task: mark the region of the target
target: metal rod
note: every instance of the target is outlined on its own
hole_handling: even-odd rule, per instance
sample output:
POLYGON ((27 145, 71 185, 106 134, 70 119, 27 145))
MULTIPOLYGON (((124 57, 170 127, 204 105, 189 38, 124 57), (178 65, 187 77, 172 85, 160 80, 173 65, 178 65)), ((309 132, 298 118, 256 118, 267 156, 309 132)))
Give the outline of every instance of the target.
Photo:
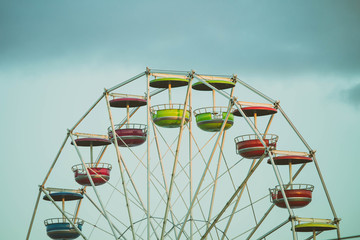
POLYGON ((107 92, 111 92, 129 83, 130 83, 135 80, 145 75, 146 73, 147 72, 143 72, 139 74, 115 86, 107 90, 107 92))
MULTIPOLYGON (((245 188, 243 187, 241 190, 241 191, 238 197, 234 206, 231 215, 230 213, 230 217, 225 228, 222 238, 222 240, 224 239, 229 228, 234 215, 241 198, 245 188)), ((256 159, 254 159, 250 167, 249 172, 251 171, 255 164, 256 163, 256 159)))
POLYGON ((263 138, 265 138, 271 125, 272 121, 274 117, 274 113, 270 118, 266 128, 264 132, 263 138))
POLYGON ((297 238, 295 231, 295 224, 293 218, 294 220, 294 213, 292 209, 291 209, 284 189, 284 185, 280 176, 280 174, 277 167, 274 162, 273 157, 271 152, 269 152, 268 155, 275 174, 280 187, 281 192, 283 196, 284 202, 287 208, 291 219, 292 227, 293 239, 296 240, 297 238))
MULTIPOLYGON (((96 162, 96 167, 97 167, 101 160, 108 146, 104 146, 99 154, 99 155, 96 162)), ((78 215, 82 201, 84 199, 80 199, 75 210, 74 218, 75 218, 74 222, 76 222, 76 219, 78 215)), ((81 191, 81 192, 85 193, 87 186, 84 186, 81 191)))
POLYGON ((90 149, 91 163, 91 167, 93 163, 93 145, 94 144, 90 143, 90 149))
POLYGON ((112 133, 114 137, 114 143, 117 156, 118 163, 120 171, 124 193, 129 220, 133 238, 134 240, 136 239, 134 229, 133 224, 130 207, 128 198, 127 193, 126 185, 125 184, 125 180, 123 174, 123 168, 121 162, 121 156, 118 145, 117 136, 116 132, 115 131, 114 123, 112 117, 109 100, 108 93, 107 91, 105 94, 105 95, 108 112, 112 130, 112 133))
MULTIPOLYGON (((84 194, 88 199, 100 213, 102 215, 105 217, 106 217, 104 213, 96 204, 88 195, 89 194, 85 193, 84 194)), ((121 233, 119 229, 113 224, 114 229, 118 232, 119 236, 120 235, 123 237, 125 237, 121 235, 123 235, 123 233, 121 233)))
MULTIPOLYGON (((188 125, 189 127, 189 201, 191 201, 193 194, 193 188, 192 169, 192 118, 190 118, 189 121, 188 125)), ((190 215, 190 240, 194 239, 193 238, 193 224, 194 226, 193 219, 193 212, 191 208, 190 215)), ((189 105, 192 110, 192 88, 190 88, 189 101, 189 105)))
POLYGON ((260 164, 264 158, 265 156, 263 155, 258 161, 251 171, 250 171, 246 177, 230 198, 223 208, 219 213, 205 233, 202 237, 201 239, 203 239, 208 235, 211 230, 219 220, 226 210, 231 204, 234 199, 238 194, 247 182, 251 176, 260 164))
MULTIPOLYGON (((151 124, 153 125, 153 128, 155 140, 156 145, 159 158, 161 170, 162 171, 162 175, 164 183, 164 187, 166 192, 167 197, 168 195, 168 187, 166 179, 166 176, 163 163, 163 158, 160 150, 160 146, 159 144, 157 132, 155 126, 155 124, 151 124)), ((170 202, 170 208, 171 216, 174 223, 174 215, 172 211, 172 207, 170 202)), ((174 230, 175 237, 177 237, 177 233, 176 229, 178 228, 173 228, 174 230)))
POLYGON ((255 111, 254 116, 254 123, 256 129, 257 127, 257 114, 255 111))
POLYGON ((34 221, 38 206, 41 194, 41 187, 39 187, 39 191, 37 199, 35 203, 35 205, 32 217, 30 223, 26 239, 27 240, 29 239, 32 228, 33 223, 34 221))
POLYGON ((275 100, 274 100, 262 93, 256 89, 247 84, 238 78, 236 78, 236 81, 250 90, 267 100, 273 104, 275 104, 275 100))
POLYGON ((79 233, 85 240, 87 239, 79 229, 71 220, 66 214, 65 212, 61 210, 61 208, 57 205, 52 197, 41 187, 40 189, 42 190, 42 191, 47 197, 55 206, 69 222, 78 234, 79 233))
POLYGON ((339 220, 337 216, 336 212, 331 199, 328 191, 324 180, 322 174, 320 170, 320 168, 315 155, 315 152, 312 152, 312 157, 314 161, 315 166, 322 184, 323 188, 327 198, 329 204, 334 217, 335 222, 337 226, 337 232, 338 238, 342 237, 340 235, 339 223, 339 220))
POLYGON ((212 196, 211 198, 209 211, 208 215, 208 219, 206 223, 207 227, 208 228, 210 220, 211 220, 211 216, 213 208, 213 204, 214 204, 216 190, 217 184, 220 168, 221 162, 221 158, 222 154, 221 153, 223 150, 226 133, 226 131, 223 131, 221 145, 220 144, 220 149, 221 149, 219 153, 218 161, 215 178, 213 187, 212 196))
POLYGON ((172 101, 171 88, 171 84, 169 81, 168 88, 169 102, 170 107, 172 107, 172 101))
POLYGON ((215 113, 216 100, 215 95, 215 90, 212 90, 213 104, 213 112, 215 113))
MULTIPOLYGON (((211 201, 209 212, 208 216, 207 227, 208 228, 211 217, 215 195, 218 178, 220 169, 221 159, 223 151, 226 133, 225 129, 223 132, 222 141, 220 146, 220 150, 219 154, 217 167, 215 179, 213 187, 213 191, 211 201)), ((215 105, 215 92, 213 89, 212 93, 213 91, 214 107, 215 105)), ((233 96, 234 88, 232 88, 231 93, 231 97, 233 96)), ((231 107, 230 110, 228 107, 227 111, 231 111, 231 107)), ((222 112, 220 112, 221 116, 220 116, 222 119, 222 112)), ((228 106, 231 106, 231 102, 229 103, 230 105, 228 106)), ((215 112, 215 109, 214 110, 215 112)))
POLYGON ((149 142, 150 136, 150 125, 149 127, 150 121, 150 81, 149 70, 147 67, 146 71, 147 87, 147 95, 146 93, 147 101, 147 239, 150 239, 150 180, 151 182, 150 176, 151 178, 150 171, 150 140, 149 142))
POLYGON ((126 105, 127 113, 127 124, 131 123, 129 122, 130 118, 129 109, 129 104, 126 105))
POLYGON ((289 182, 290 181, 291 188, 292 190, 292 185, 293 181, 292 176, 292 164, 290 160, 289 165, 289 180, 290 178, 289 182))
MULTIPOLYGON (((65 199, 63 196, 62 201, 62 209, 65 213, 65 199)), ((65 218, 63 215, 63 220, 65 220, 65 218)))
POLYGON ((263 239, 272 233, 279 229, 283 226, 287 224, 289 221, 289 219, 285 220, 285 221, 274 228, 257 239, 259 240, 263 239))
POLYGON ((289 118, 283 110, 279 104, 278 107, 278 108, 281 113, 297 135, 306 147, 310 153, 311 152, 314 151, 311 148, 299 132, 289 118))
POLYGON ((213 86, 203 79, 202 80, 202 76, 197 74, 194 74, 194 77, 208 87, 213 90, 214 90, 225 97, 230 100, 231 99, 230 95, 223 91, 219 90, 213 86))
POLYGON ((87 175, 89 181, 96 195, 101 207, 103 210, 105 214, 105 217, 108 222, 111 229, 114 235, 115 239, 117 239, 117 237, 114 230, 112 226, 113 225, 111 221, 107 215, 105 211, 105 208, 100 197, 99 193, 98 193, 91 176, 89 172, 88 168, 85 163, 83 159, 79 149, 70 131, 69 133, 70 137, 78 155, 82 163, 87 175))
POLYGON ((256 106, 267 107, 274 108, 274 105, 272 104, 263 103, 249 102, 241 101, 237 101, 237 103, 241 105, 252 106, 256 106))
POLYGON ((69 136, 69 134, 68 132, 57 154, 47 174, 41 186, 43 187, 47 181, 49 176, 53 169, 63 149, 66 143, 69 136))
POLYGON ((250 119, 246 115, 243 111, 241 107, 238 103, 234 101, 234 105, 237 109, 241 115, 245 120, 248 124, 252 130, 258 138, 258 139, 262 144, 265 147, 263 148, 267 148, 267 146, 263 138, 256 127, 254 125, 250 119))
MULTIPOLYGON (((188 102, 190 93, 192 78, 193 80, 193 73, 189 80, 184 106, 179 133, 178 137, 179 136, 176 149, 174 162, 172 172, 169 188, 169 193, 165 210, 165 213, 163 222, 163 226, 161 236, 161 238, 159 239, 163 240, 164 237, 167 220, 168 212, 171 199, 172 191, 174 183, 174 179, 176 171, 177 164, 179 155, 179 151, 181 142, 182 135, 184 128, 185 118, 187 110, 188 102)), ((180 234, 181 236, 181 231, 180 234)))
POLYGON ((208 161, 204 170, 201 178, 198 185, 193 197, 192 201, 190 203, 189 209, 187 213, 184 218, 184 221, 180 230, 178 238, 179 240, 183 230, 184 232, 185 225, 187 221, 190 214, 190 212, 193 207, 196 200, 201 187, 208 170, 211 162, 215 153, 217 146, 221 137, 222 132, 223 132, 227 122, 230 115, 230 110, 232 106, 232 104, 233 103, 229 102, 228 110, 225 118, 223 121, 222 125, 212 151, 208 161))
POLYGON ((89 109, 80 119, 71 129, 70 131, 73 132, 73 131, 83 120, 95 107, 102 99, 104 96, 104 95, 103 93, 89 109))
MULTIPOLYGON (((275 204, 272 204, 265 214, 263 216, 261 219, 252 231, 248 236, 246 239, 247 240, 249 240, 256 231, 260 226, 265 219, 271 211, 274 208, 275 204)), ((305 164, 302 164, 301 166, 295 174, 294 173, 293 179, 295 179, 303 169, 305 166, 305 164)))

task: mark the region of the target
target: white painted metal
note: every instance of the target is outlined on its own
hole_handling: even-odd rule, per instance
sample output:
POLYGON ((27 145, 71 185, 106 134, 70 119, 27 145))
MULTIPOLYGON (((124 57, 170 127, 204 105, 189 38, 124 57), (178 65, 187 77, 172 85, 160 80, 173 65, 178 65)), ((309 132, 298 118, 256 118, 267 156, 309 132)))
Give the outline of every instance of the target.
MULTIPOLYGON (((169 192, 166 206, 164 218, 163 222, 163 226, 161 236, 160 240, 161 239, 162 240, 164 237, 166 226, 168 213, 170 204, 172 191, 174 183, 174 179, 176 171, 178 160, 179 152, 181 141, 182 134, 184 129, 185 118, 186 114, 186 110, 188 105, 190 90, 191 86, 192 78, 190 78, 185 99, 185 101, 182 115, 180 128, 178 137, 178 141, 176 149, 175 157, 173 167, 170 183, 169 188, 169 192)), ((180 232, 179 236, 180 234, 181 236, 181 230, 180 232)))
POLYGON ((86 240, 87 239, 84 235, 79 229, 76 225, 77 224, 74 224, 66 213, 60 208, 49 194, 42 188, 41 189, 42 191, 47 197, 55 206, 67 220, 68 220, 71 225, 76 231, 78 233, 82 236, 82 238, 86 240))
POLYGON ((79 149, 70 131, 69 130, 69 135, 75 148, 78 155, 83 166, 86 171, 87 176, 90 183, 94 191, 102 209, 105 215, 104 215, 109 224, 110 227, 114 235, 115 239, 117 239, 117 235, 115 233, 112 222, 108 216, 107 216, 105 208, 100 197, 99 193, 98 193, 91 176, 89 172, 88 168, 83 159, 79 149))
MULTIPOLYGON (((216 145, 217 146, 221 136, 221 134, 224 130, 226 124, 228 120, 230 113, 230 111, 228 111, 226 116, 222 124, 221 129, 219 133, 215 144, 213 149, 211 153, 208 161, 204 170, 201 178, 198 185, 190 204, 189 209, 187 213, 184 218, 184 223, 183 223, 179 233, 178 240, 184 230, 184 229, 186 222, 187 221, 190 214, 190 211, 194 205, 194 203, 196 200, 201 187, 204 180, 206 174, 208 170, 216 149, 216 145)), ((229 104, 229 108, 230 110, 232 105, 230 102, 229 104)))
MULTIPOLYGON (((116 141, 114 141, 115 148, 116 150, 117 158, 121 176, 123 189, 126 202, 127 211, 128 213, 130 226, 132 234, 134 240, 136 239, 134 229, 132 217, 130 207, 128 198, 127 193, 127 191, 123 174, 123 169, 121 161, 121 155, 119 149, 118 142, 116 141)), ((108 93, 105 94, 106 99, 107 109, 108 109, 109 119, 111 124, 112 132, 113 136, 117 136, 115 130, 114 123, 112 117, 109 100, 108 95, 108 93)))
POLYGON ((274 108, 274 105, 272 104, 263 103, 249 102, 242 101, 238 101, 236 102, 240 105, 247 106, 256 106, 267 107, 274 108))
MULTIPOLYGON (((132 239, 142 239, 146 235, 147 239, 162 239, 166 238, 175 239, 181 239, 182 235, 188 239, 195 239, 200 232, 206 229, 206 233, 202 235, 202 239, 209 238, 225 239, 231 222, 237 212, 236 208, 249 179, 265 157, 266 153, 255 163, 255 161, 241 184, 236 188, 231 176, 230 168, 220 175, 220 167, 223 156, 225 137, 224 125, 228 119, 232 105, 236 108, 269 154, 271 164, 288 209, 292 226, 293 239, 296 239, 294 224, 296 218, 288 202, 284 190, 289 186, 283 184, 277 167, 274 163, 273 156, 284 155, 309 156, 313 158, 316 167, 329 203, 334 216, 333 224, 340 224, 336 214, 313 151, 292 123, 276 101, 242 81, 236 76, 214 76, 185 71, 151 70, 147 68, 146 71, 105 91, 101 97, 97 100, 72 128, 64 141, 41 186, 32 217, 26 239, 29 239, 30 234, 39 202, 40 192, 52 189, 44 187, 58 159, 69 136, 71 137, 82 163, 86 167, 74 140, 73 136, 108 138, 107 134, 103 135, 84 133, 73 133, 73 131, 99 103, 105 95, 113 136, 116 136, 109 101, 109 96, 118 97, 134 97, 147 100, 147 139, 146 156, 147 160, 146 164, 136 154, 135 150, 129 149, 139 161, 139 165, 146 168, 146 193, 147 203, 145 207, 133 178, 123 159, 116 140, 114 142, 123 188, 123 195, 125 199, 128 215, 129 225, 127 229, 131 229, 132 239), (174 157, 171 179, 169 186, 166 179, 162 153, 158 140, 156 126, 152 123, 150 113, 151 97, 160 93, 167 89, 160 89, 150 92, 150 76, 159 77, 169 77, 185 79, 190 79, 186 94, 184 109, 188 106, 192 107, 192 100, 191 81, 195 78, 211 89, 213 94, 213 107, 215 107, 215 92, 229 101, 229 106, 225 120, 219 133, 214 146, 207 162, 201 152, 204 147, 199 147, 193 132, 191 117, 187 125, 189 132, 189 160, 187 164, 178 161, 184 127, 186 111, 183 111, 181 126, 177 136, 177 142, 175 154, 167 142, 168 150, 174 157), (289 151, 275 150, 267 147, 263 139, 268 133, 275 114, 271 116, 263 134, 259 133, 256 113, 253 122, 245 115, 241 108, 244 106, 259 106, 270 107, 278 109, 300 139, 308 149, 310 153, 289 151), (269 104, 240 101, 233 95, 234 87, 229 95, 227 91, 217 89, 208 83, 207 80, 218 80, 235 82, 239 85, 243 86, 271 103, 269 104), (213 215, 215 198, 218 179, 227 174, 230 176, 234 188, 234 192, 221 210, 213 215), (138 79, 146 75, 147 87, 145 95, 136 95, 112 92, 138 79), (161 167, 162 181, 152 172, 155 168, 151 157, 151 141, 150 128, 151 123, 153 127, 154 137, 158 154, 157 159, 161 167), (193 185, 193 160, 199 153, 205 164, 200 180, 197 185, 193 185), (146 226, 141 234, 139 227, 136 231, 134 225, 143 220, 132 217, 130 203, 142 210, 145 216, 146 226), (230 205, 234 205, 224 231, 215 226, 230 205), (220 150, 215 176, 208 170, 216 149, 220 150), (206 193, 212 190, 211 197, 207 216, 205 216, 201 203, 205 198, 206 193), (178 201, 184 202, 184 216, 176 216, 172 205, 178 201), (176 176, 185 171, 189 182, 185 187, 177 184, 176 176), (164 217, 156 220, 157 216, 152 216, 152 212, 155 213, 159 205, 166 203, 164 217), (197 220, 193 218, 194 206, 198 207, 203 219, 197 220), (151 201, 153 194, 152 190, 159 195, 161 200, 154 209, 155 203, 151 201), (205 175, 213 182, 207 186, 202 186, 205 175), (193 156, 192 150, 193 142, 197 147, 199 152, 193 156), (127 188, 126 184, 131 184, 136 194, 132 194, 127 188), (175 187, 180 195, 172 198, 172 192, 175 187), (167 221, 173 224, 172 228, 166 228, 167 221), (186 191, 190 197, 186 199, 182 196, 186 191), (128 177, 128 183, 125 182, 124 169, 128 177), (185 231, 185 225, 189 227, 191 233, 185 231), (157 236, 157 230, 161 230, 161 237, 157 236), (177 164, 180 170, 176 172, 177 164), (155 184, 160 184, 160 190, 155 184), (221 144, 218 143, 223 135, 221 144), (153 226, 153 219, 157 225, 153 226), (170 231, 175 234, 170 236, 170 231), (194 193, 192 187, 196 188, 194 193)), ((101 214, 105 216, 109 213, 103 206, 88 171, 87 175, 98 198, 101 207, 95 206, 101 214)), ((251 238, 274 207, 274 203, 256 225, 247 239, 251 238)), ((119 125, 127 124, 139 107, 135 108, 130 112, 128 105, 126 116, 119 125)), ((303 164, 292 177, 292 166, 290 163, 289 168, 290 185, 306 164, 303 164)), ((126 230, 121 233, 110 221, 106 216, 108 221, 114 236, 117 236, 114 230, 124 239, 126 230)), ((288 220, 261 237, 265 237, 288 222, 288 220)), ((172 104, 172 90, 169 84, 169 103, 172 104)), ((98 163, 107 148, 104 146, 97 163, 98 163)), ((80 206, 80 200, 74 215, 76 219, 80 206)), ((92 146, 90 152, 92 163, 92 146)), ((83 189, 74 191, 85 191, 85 186, 83 189)), ((340 237, 339 226, 338 228, 338 237, 340 237)), ((307 218, 298 218, 303 220, 307 218)))

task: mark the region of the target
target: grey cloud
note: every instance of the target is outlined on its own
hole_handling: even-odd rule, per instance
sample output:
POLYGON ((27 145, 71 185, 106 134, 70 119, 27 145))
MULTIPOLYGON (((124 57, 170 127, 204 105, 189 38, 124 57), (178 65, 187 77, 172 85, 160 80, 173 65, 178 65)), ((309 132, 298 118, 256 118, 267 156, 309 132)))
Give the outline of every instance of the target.
POLYGON ((357 84, 352 87, 342 91, 341 94, 344 99, 349 103, 354 106, 358 108, 360 108, 360 83, 357 84))
POLYGON ((59 58, 68 58, 73 61, 81 61, 101 55, 103 60, 124 62, 137 64, 142 62, 157 67, 170 64, 180 68, 194 66, 208 71, 216 69, 226 72, 240 69, 246 72, 257 72, 262 75, 269 73, 278 74, 302 74, 306 73, 358 75, 360 62, 360 34, 358 30, 360 19, 360 1, 304 1, 293 3, 286 1, 263 1, 255 3, 251 1, 235 1, 227 4, 216 1, 193 2, 147 1, 134 2, 112 1, 101 2, 97 1, 51 1, 37 0, 32 2, 24 1, 20 4, 9 1, 0 10, 2 14, 0 28, 3 33, 0 37, 0 64, 16 64, 31 61, 40 61, 59 58))

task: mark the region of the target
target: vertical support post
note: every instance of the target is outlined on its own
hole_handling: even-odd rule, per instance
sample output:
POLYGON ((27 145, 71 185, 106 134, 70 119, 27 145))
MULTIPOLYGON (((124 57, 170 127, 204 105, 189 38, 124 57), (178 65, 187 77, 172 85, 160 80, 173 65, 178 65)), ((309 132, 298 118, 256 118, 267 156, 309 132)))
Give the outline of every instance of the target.
POLYGON ((216 98, 215 94, 215 90, 212 90, 213 105, 213 112, 215 113, 216 100, 215 96, 216 98))
MULTIPOLYGON (((178 161, 180 145, 181 144, 182 134, 183 133, 185 120, 187 109, 189 98, 191 86, 192 78, 193 80, 193 75, 194 73, 192 72, 189 80, 185 102, 182 116, 180 128, 179 132, 179 136, 176 149, 174 162, 172 172, 169 188, 169 192, 167 201, 163 223, 162 233, 161 234, 161 238, 159 239, 163 240, 165 235, 167 219, 171 198, 175 175, 178 161)), ((178 239, 181 234, 181 231, 178 237, 178 239)), ((183 220, 186 222, 187 218, 186 220, 183 220)))
MULTIPOLYGON (((151 181, 150 176, 151 176, 150 171, 150 123, 150 74, 149 76, 150 71, 147 67, 146 71, 147 89, 146 97, 147 99, 147 239, 150 239, 150 179, 151 181)), ((169 98, 171 103, 170 93, 169 91, 169 98)), ((170 89, 171 88, 171 84, 169 84, 170 89)))
MULTIPOLYGON (((64 213, 65 211, 65 199, 63 196, 62 201, 62 209, 64 213)), ((65 216, 63 214, 63 220, 65 220, 65 216)))
POLYGON ((254 123, 256 130, 257 128, 257 114, 255 111, 254 116, 254 123))
POLYGON ((125 181, 123 173, 123 168, 121 162, 121 155, 119 149, 117 138, 117 134, 116 134, 113 120, 110 108, 109 97, 108 98, 109 93, 106 91, 105 90, 105 95, 107 107, 108 112, 112 130, 112 133, 114 137, 114 143, 117 156, 118 163, 120 170, 120 174, 121 176, 123 189, 126 203, 128 214, 130 224, 131 232, 132 230, 132 235, 134 240, 136 239, 134 229, 131 213, 130 208, 125 181))
POLYGON ((172 101, 171 88, 171 84, 169 81, 168 88, 169 102, 170 107, 172 107, 172 101))
POLYGON ((127 113, 127 124, 129 124, 130 117, 129 108, 129 104, 126 105, 127 113))
MULTIPOLYGON (((193 190, 192 168, 192 118, 190 118, 189 121, 188 126, 189 124, 189 201, 191 201, 192 200, 193 190)), ((194 226, 193 219, 193 212, 191 208, 190 215, 190 240, 194 239, 193 238, 193 224, 194 226)), ((189 105, 192 110, 192 88, 190 88, 189 101, 189 105)))
POLYGON ((93 165, 93 145, 91 142, 90 147, 90 152, 91 164, 91 168, 93 165))
POLYGON ((289 178, 291 190, 293 188, 292 183, 293 185, 292 172, 292 163, 290 160, 289 165, 289 178))

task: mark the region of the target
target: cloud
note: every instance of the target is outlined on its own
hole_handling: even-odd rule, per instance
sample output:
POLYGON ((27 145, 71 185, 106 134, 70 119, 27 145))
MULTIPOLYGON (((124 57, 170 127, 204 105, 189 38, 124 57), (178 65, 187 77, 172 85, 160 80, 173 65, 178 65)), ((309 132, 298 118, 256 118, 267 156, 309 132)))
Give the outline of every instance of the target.
POLYGON ((342 91, 341 94, 341 95, 345 101, 349 102, 349 103, 357 108, 360 108, 360 83, 359 83, 347 89, 342 91))
POLYGON ((260 76, 277 75, 289 76, 309 73, 347 75, 352 76, 360 74, 360 33, 358 29, 360 1, 326 1, 290 3, 286 1, 264 1, 260 4, 249 1, 238 1, 226 4, 215 1, 192 1, 173 2, 158 0, 149 2, 145 1, 136 2, 110 1, 103 2, 95 1, 53 1, 35 0, 30 3, 26 1, 6 1, 0 11, 0 66, 22 65, 32 62, 43 64, 60 59, 65 59, 71 64, 85 63, 94 59, 105 62, 116 62, 162 68, 194 69, 208 72, 229 73, 237 72, 256 74, 260 76))

